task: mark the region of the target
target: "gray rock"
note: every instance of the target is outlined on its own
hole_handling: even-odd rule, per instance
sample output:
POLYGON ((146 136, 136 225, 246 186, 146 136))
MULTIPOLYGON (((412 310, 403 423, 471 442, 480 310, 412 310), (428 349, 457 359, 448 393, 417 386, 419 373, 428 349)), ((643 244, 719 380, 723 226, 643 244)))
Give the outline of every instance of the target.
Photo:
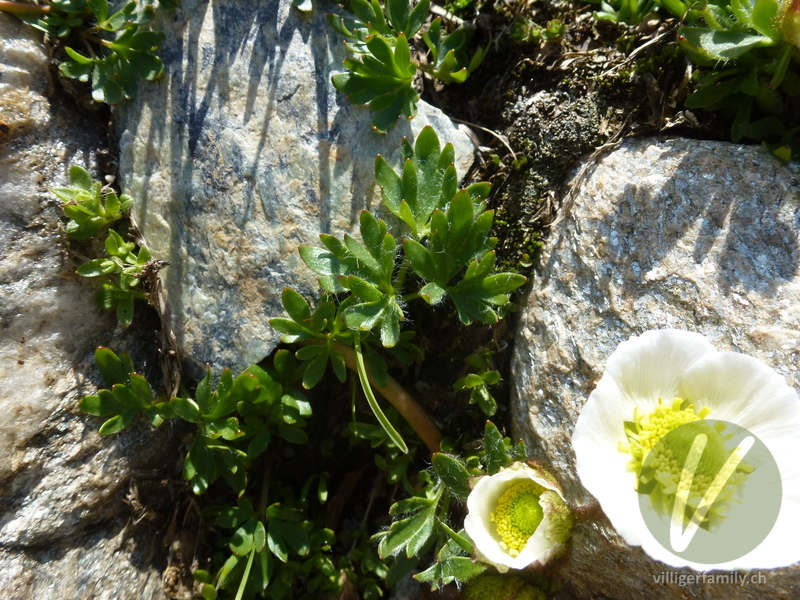
POLYGON ((123 188, 134 197, 137 221, 155 257, 172 263, 162 274, 175 332, 186 356, 196 365, 241 369, 267 355, 280 340, 267 321, 284 313, 279 298, 284 287, 294 287, 309 299, 319 295, 315 277, 300 260, 296 247, 303 243, 317 243, 320 232, 339 235, 354 228, 360 211, 376 203, 373 169, 378 152, 397 161, 401 137, 415 135, 425 124, 433 124, 443 140, 455 143, 462 176, 471 162, 473 149, 468 137, 437 110, 421 102, 417 118, 398 123, 390 135, 382 136, 370 131, 371 112, 364 106, 351 106, 329 81, 346 56, 342 40, 325 22, 325 13, 343 11, 338 5, 315 0, 313 14, 305 15, 292 6, 292 0, 233 0, 229 2, 186 0, 172 17, 155 26, 169 32, 160 53, 167 69, 162 81, 142 88, 136 101, 116 109, 121 153, 120 171, 123 188))
POLYGON ((0 433, 0 597, 10 600, 87 597, 148 599, 161 597, 160 538, 142 539, 143 529, 126 526, 132 512, 126 503, 131 475, 160 478, 168 451, 169 436, 153 434, 149 426, 137 427, 130 433, 101 441, 97 433, 100 421, 79 413, 77 401, 97 384, 92 352, 98 344, 110 345, 115 326, 114 317, 95 308, 95 283, 78 277, 65 247, 60 208, 48 189, 68 183, 67 170, 74 163, 95 171, 97 148, 106 142, 103 129, 48 98, 48 55, 32 30, 16 19, 0 13, 0 239, 0 400, 3 410, 0 433))
MULTIPOLYGON (((621 341, 649 329, 672 327, 701 332, 720 350, 736 350, 755 356, 781 372, 793 386, 800 388, 798 343, 800 336, 800 220, 797 170, 788 169, 762 148, 711 142, 674 139, 638 139, 625 142, 589 169, 562 221, 555 226, 533 288, 521 310, 512 368, 514 381, 513 426, 516 434, 526 440, 537 456, 549 462, 575 506, 592 501, 577 479, 570 439, 577 415, 602 373, 607 358, 621 341)), ((561 568, 565 598, 794 598, 800 585, 800 569, 790 568, 764 572, 766 585, 668 585, 655 583, 654 577, 673 570, 650 559, 638 548, 628 548, 604 519, 579 525, 561 568)))

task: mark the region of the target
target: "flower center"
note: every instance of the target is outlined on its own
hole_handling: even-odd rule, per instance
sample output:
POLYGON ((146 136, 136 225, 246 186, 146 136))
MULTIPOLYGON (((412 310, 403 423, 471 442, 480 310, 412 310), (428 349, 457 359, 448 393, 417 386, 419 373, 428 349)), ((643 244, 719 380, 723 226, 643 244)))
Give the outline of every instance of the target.
POLYGON ((632 455, 628 468, 636 474, 636 490, 641 494, 649 494, 654 509, 666 515, 671 515, 682 475, 693 445, 700 434, 707 438, 701 456, 691 477, 691 482, 686 505, 686 523, 690 519, 695 509, 707 493, 716 499, 701 525, 707 528, 714 518, 722 518, 736 489, 753 469, 745 463, 740 463, 735 471, 724 481, 714 481, 735 449, 735 444, 729 443, 732 434, 725 435, 725 423, 704 420, 711 410, 705 407, 696 413, 694 406, 680 398, 675 398, 669 406, 659 399, 659 406, 648 415, 642 415, 634 408, 634 421, 624 423, 628 444, 621 444, 619 449, 632 455))
POLYGON ((543 519, 543 510, 539 502, 539 498, 546 489, 531 480, 518 480, 511 483, 498 499, 495 509, 491 514, 491 519, 494 524, 500 543, 501 548, 513 557, 518 556, 543 519))

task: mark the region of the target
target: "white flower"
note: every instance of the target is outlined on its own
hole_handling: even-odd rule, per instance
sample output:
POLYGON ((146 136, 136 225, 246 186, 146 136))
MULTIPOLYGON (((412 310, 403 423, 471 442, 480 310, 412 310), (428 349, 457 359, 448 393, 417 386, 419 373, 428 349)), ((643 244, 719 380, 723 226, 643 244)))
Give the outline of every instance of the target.
POLYGON ((543 564, 553 557, 568 539, 572 524, 572 517, 559 487, 550 475, 534 464, 516 463, 496 474, 479 478, 467 500, 468 513, 463 526, 473 542, 477 553, 484 561, 494 565, 501 572, 506 572, 509 568, 522 569, 533 563, 543 564))
MULTIPOLYGON (((800 398, 782 376, 756 358, 733 352, 718 352, 702 335, 679 330, 656 330, 623 342, 609 358, 604 373, 577 420, 572 440, 580 482, 595 496, 617 532, 631 545, 640 545, 650 556, 675 567, 688 566, 699 570, 773 568, 800 562, 800 407, 800 398), (726 548, 711 547, 700 559, 680 551, 681 547, 661 535, 653 536, 652 513, 668 525, 681 521, 688 531, 689 517, 711 487, 721 494, 707 515, 698 517, 707 536, 722 535, 722 526, 733 527, 740 507, 767 506, 743 515, 744 524, 757 518, 767 523, 755 547, 740 556, 726 556, 726 548), (694 479, 699 489, 684 490, 685 513, 668 514, 681 494, 679 486, 695 436, 667 435, 683 424, 694 431, 706 421, 707 442, 694 479), (739 427, 759 443, 769 461, 759 459, 754 450, 749 453, 743 442, 728 442, 739 427), (720 479, 714 478, 726 462, 740 465, 720 479), (774 473, 766 489, 757 477, 774 473)), ((758 534, 748 532, 746 526, 739 525, 743 539, 758 534)))

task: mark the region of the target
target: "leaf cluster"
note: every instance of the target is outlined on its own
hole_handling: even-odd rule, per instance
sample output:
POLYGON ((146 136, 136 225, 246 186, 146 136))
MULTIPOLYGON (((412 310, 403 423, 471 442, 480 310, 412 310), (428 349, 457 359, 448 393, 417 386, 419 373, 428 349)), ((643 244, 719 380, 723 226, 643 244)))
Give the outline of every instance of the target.
POLYGON ((217 527, 232 532, 222 538, 223 547, 216 558, 222 565, 215 575, 203 570, 195 571, 195 579, 201 583, 201 596, 207 600, 215 600, 222 591, 237 592, 237 598, 252 598, 257 595, 274 600, 286 598, 315 598, 328 593, 337 593, 340 587, 339 572, 329 555, 331 547, 335 541, 335 532, 308 518, 309 492, 314 479, 318 479, 316 493, 320 503, 324 503, 327 496, 325 478, 312 476, 306 483, 299 499, 293 499, 286 493, 281 502, 274 502, 265 507, 255 507, 249 498, 240 498, 235 506, 224 505, 208 507, 203 514, 216 517, 217 527), (303 580, 306 593, 297 593, 297 582, 303 580))
POLYGON ((135 299, 148 299, 143 280, 156 272, 164 263, 153 260, 150 251, 132 241, 126 241, 129 236, 126 217, 132 205, 132 199, 124 194, 117 195, 111 188, 102 186, 100 182, 94 181, 89 173, 77 164, 69 169, 70 185, 50 190, 64 203, 60 206, 69 218, 66 229, 69 236, 78 240, 88 240, 114 224, 122 233, 109 228, 103 245, 106 256, 88 260, 78 267, 77 273, 84 277, 96 277, 102 279, 97 294, 97 305, 107 310, 114 310, 120 323, 126 326, 132 322, 135 299))
POLYGON ((386 361, 379 356, 383 351, 408 364, 417 352, 410 333, 402 331, 407 303, 418 298, 433 306, 451 300, 462 323, 468 324, 475 320, 493 325, 509 305, 509 294, 526 281, 520 274, 496 272, 496 258, 492 249, 497 240, 489 236, 494 214, 485 208, 490 185, 479 182, 459 191, 452 144, 442 146, 433 128, 424 128, 413 145, 405 139, 402 146, 404 164, 399 173, 378 155, 375 168, 383 206, 397 219, 392 228, 404 232, 402 241, 391 232, 388 224, 365 209, 360 216, 360 240, 348 234, 342 240, 327 234, 320 235, 322 247, 300 246, 300 254, 306 265, 320 276, 320 285, 328 294, 314 311, 295 290, 285 290, 281 299, 289 318, 271 319, 270 324, 282 334, 284 343, 305 343, 296 356, 306 363, 302 383, 307 389, 318 383, 330 363, 341 382, 346 376, 344 352, 353 352, 360 367, 357 371, 368 400, 378 420, 401 449, 405 446, 375 401, 368 380, 368 370, 380 387, 386 384, 386 361))
POLYGON ((483 350, 467 357, 466 362, 472 371, 464 377, 457 380, 452 387, 456 390, 470 390, 469 404, 477 404, 486 415, 492 417, 497 411, 497 403, 489 388, 499 383, 501 379, 500 373, 491 368, 490 359, 491 351, 483 350))
POLYGON ((474 28, 466 27, 461 27, 449 34, 445 34, 442 29, 442 19, 437 17, 432 22, 422 37, 431 54, 432 64, 420 64, 420 68, 441 81, 453 83, 463 83, 482 63, 490 48, 491 40, 487 43, 485 48, 479 47, 470 59, 467 49, 475 33, 474 28))
POLYGON ((112 189, 102 186, 100 182, 95 182, 87 171, 78 165, 73 165, 69 171, 70 185, 66 187, 55 188, 51 191, 64 203, 61 207, 69 219, 66 228, 67 234, 74 239, 83 240, 93 237, 105 227, 122 218, 129 212, 133 200, 124 194, 118 196, 112 189))
POLYGON ((441 19, 435 19, 422 37, 432 56, 431 64, 418 62, 412 59, 410 41, 421 29, 427 19, 431 0, 423 0, 412 6, 408 0, 386 0, 384 7, 378 0, 352 0, 350 4, 354 14, 350 16, 328 15, 328 22, 333 29, 345 38, 345 45, 353 56, 344 62, 345 72, 334 75, 332 79, 334 87, 346 94, 349 101, 355 104, 367 104, 376 114, 372 122, 373 129, 382 133, 390 130, 401 115, 409 119, 415 116, 419 96, 414 87, 413 80, 418 68, 446 82, 463 82, 482 62, 488 50, 479 49, 470 59, 466 49, 474 33, 473 29, 461 28, 447 35, 443 35, 441 19))
MULTIPOLYGON (((560 19, 552 19, 543 26, 529 20, 516 21, 512 26, 511 31, 511 38, 518 44, 560 41, 567 32, 567 25, 560 19)), ((601 18, 600 13, 596 13, 597 18, 601 18)))
POLYGON ((731 122, 731 138, 735 143, 747 138, 761 141, 778 156, 786 161, 800 159, 800 121, 796 108, 800 94, 800 51, 796 46, 796 24, 792 19, 790 6, 777 0, 717 0, 709 2, 692 2, 685 0, 603 0, 595 18, 608 19, 637 25, 657 7, 662 7, 684 22, 678 33, 678 43, 701 69, 695 90, 685 103, 686 108, 718 111, 731 122))
MULTIPOLYGON (((163 34, 141 29, 153 19, 155 11, 151 0, 134 0, 126 3, 118 10, 107 0, 49 0, 50 10, 45 16, 23 16, 33 26, 49 34, 70 41, 86 51, 80 52, 70 45, 65 46, 65 51, 70 59, 60 64, 60 72, 66 77, 91 83, 92 96, 95 101, 113 104, 135 97, 138 87, 138 78, 153 80, 163 75, 163 63, 154 53, 163 40, 163 34)), ((168 7, 174 6, 174 2, 166 2, 168 7)))
MULTIPOLYGON (((327 473, 314 473, 307 478, 299 493, 266 472, 254 469, 257 460, 274 449, 276 437, 297 445, 308 441, 304 428, 312 410, 306 397, 296 389, 303 372, 289 351, 277 351, 271 369, 253 365, 235 378, 229 369, 221 373, 215 386, 210 372, 199 382, 193 395, 157 399, 150 385, 135 369, 130 356, 99 347, 94 354, 98 369, 110 387, 83 398, 79 406, 84 411, 107 419, 100 428, 101 435, 115 434, 130 426, 139 413, 144 413, 155 427, 170 419, 181 419, 197 427, 184 460, 183 476, 195 494, 206 494, 217 479, 225 482, 236 498, 230 504, 215 504, 202 509, 203 516, 213 519, 216 529, 213 569, 198 569, 194 574, 200 596, 206 600, 228 597, 312 600, 341 593, 344 573, 364 591, 364 597, 377 599, 383 595, 377 581, 393 576, 393 567, 377 557, 364 531, 362 541, 341 557, 331 554, 337 535, 325 525, 323 508, 329 497, 327 473), (262 487, 257 504, 249 495, 255 484, 262 487)), ((212 495, 218 501, 223 496, 219 491, 212 495)), ((391 442, 384 438, 377 445, 391 442)))
POLYGON ((680 28, 679 42, 697 64, 707 66, 706 73, 698 83, 698 89, 686 101, 687 108, 701 108, 712 111, 721 111, 732 120, 731 137, 737 142, 744 138, 763 140, 777 154, 787 160, 800 158, 800 120, 790 107, 800 95, 800 52, 788 39, 786 29, 782 24, 782 9, 778 0, 733 0, 728 4, 709 4, 699 11, 686 11, 692 25, 680 28))
POLYGON ((196 494, 203 494, 221 476, 238 495, 244 494, 247 484, 247 470, 255 459, 265 452, 274 435, 294 444, 303 444, 309 440, 304 430, 307 417, 311 415, 311 406, 303 394, 286 382, 295 372, 295 360, 288 351, 279 352, 274 358, 274 369, 266 370, 254 364, 235 378, 229 369, 222 372, 214 390, 210 370, 197 386, 194 397, 154 398, 154 393, 145 379, 135 372, 130 357, 124 353, 119 357, 107 348, 98 348, 95 355, 97 366, 110 388, 99 390, 97 394, 84 397, 80 403, 81 410, 96 416, 109 417, 99 430, 101 435, 117 433, 129 426, 140 412, 144 412, 156 427, 166 420, 178 418, 196 425, 197 431, 184 462, 183 475, 196 494))
POLYGON ((109 230, 104 245, 107 256, 87 261, 77 268, 77 273, 84 277, 102 277, 103 279, 97 294, 98 305, 107 310, 115 310, 119 323, 126 326, 132 322, 135 298, 147 300, 147 295, 140 284, 146 270, 151 266, 152 258, 150 251, 145 247, 139 248, 137 253, 137 246, 133 241, 126 242, 120 234, 113 230, 109 230))

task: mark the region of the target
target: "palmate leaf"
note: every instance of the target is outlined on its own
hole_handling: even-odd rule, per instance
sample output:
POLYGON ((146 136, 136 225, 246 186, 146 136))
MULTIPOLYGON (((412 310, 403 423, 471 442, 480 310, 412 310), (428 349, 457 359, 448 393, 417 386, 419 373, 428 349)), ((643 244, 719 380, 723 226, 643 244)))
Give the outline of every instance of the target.
MULTIPOLYGON (((325 233, 319 238, 328 250, 307 246, 300 246, 300 253, 305 263, 321 276, 320 283, 326 291, 333 293, 349 290, 353 295, 340 306, 338 312, 348 328, 355 330, 369 331, 378 328, 382 344, 387 347, 394 347, 400 339, 400 324, 405 316, 399 304, 393 282, 397 247, 394 237, 389 233, 385 222, 378 220, 368 211, 362 211, 360 219, 360 231, 363 243, 346 234, 343 242, 325 233)), ((294 327, 283 319, 272 323, 281 331, 298 339, 312 332, 302 330, 301 326, 294 327)))
POLYGON ((496 257, 494 252, 489 252, 479 261, 475 261, 470 264, 464 277, 457 285, 446 287, 446 292, 456 306, 460 318, 463 323, 468 324, 474 319, 489 324, 495 324, 499 318, 492 306, 506 306, 510 301, 508 294, 523 285, 527 279, 523 276, 513 273, 494 273, 496 257))
POLYGON ((332 79, 334 87, 347 95, 347 100, 355 104, 368 104, 371 110, 377 113, 372 122, 373 129, 383 134, 392 127, 402 113, 408 120, 416 116, 416 105, 419 97, 413 86, 413 78, 416 72, 416 64, 410 61, 410 51, 406 36, 402 33, 396 38, 384 37, 376 33, 366 36, 364 43, 364 52, 361 56, 361 60, 349 59, 345 61, 344 65, 348 72, 334 75, 332 79))
MULTIPOLYGON (((443 148, 433 127, 426 126, 419 134, 413 146, 404 139, 403 150, 405 160, 402 170, 399 174, 380 156, 376 157, 375 170, 376 180, 381 189, 383 204, 410 228, 414 239, 419 240, 427 236, 430 228, 429 221, 434 210, 444 208, 458 190, 458 178, 454 164, 455 156, 453 146, 448 143, 443 148)), ((479 188, 473 188, 476 192, 489 193, 486 185, 479 188)))
POLYGON ((391 513, 395 515, 402 514, 410 514, 406 518, 393 522, 388 531, 378 534, 375 538, 381 537, 377 553, 383 558, 397 554, 405 550, 406 556, 411 557, 419 555, 421 551, 432 537, 436 529, 437 520, 436 513, 442 494, 442 488, 440 488, 429 498, 416 496, 396 503, 391 507, 391 513))
POLYGON ((430 583, 433 590, 455 581, 461 583, 466 582, 484 572, 489 566, 483 563, 474 562, 470 556, 474 551, 474 547, 464 530, 456 532, 440 521, 439 526, 446 532, 449 539, 440 549, 437 553, 436 562, 432 567, 414 576, 418 581, 425 581, 430 583))
POLYGON ((348 235, 341 241, 327 234, 321 234, 320 239, 327 250, 305 245, 300 246, 299 251, 303 260, 309 268, 322 276, 320 283, 325 290, 332 293, 345 291, 346 278, 352 276, 371 285, 385 293, 394 293, 392 281, 394 271, 397 246, 385 223, 376 219, 370 212, 365 210, 360 215, 360 231, 363 243, 348 235))
POLYGON ((474 201, 466 190, 462 190, 453 197, 445 212, 437 209, 431 216, 431 233, 426 247, 413 240, 404 240, 404 250, 414 270, 427 281, 432 281, 445 288, 455 276, 472 261, 483 257, 497 241, 493 238, 488 237, 494 215, 493 211, 486 211, 475 217, 474 210, 474 201))
POLYGON ((468 324, 474 319, 491 324, 497 322, 499 317, 492 307, 509 304, 508 294, 525 283, 526 277, 512 273, 495 273, 495 254, 489 251, 496 241, 487 235, 492 224, 493 211, 486 211, 474 217, 475 201, 465 189, 453 196, 446 213, 436 209, 431 216, 431 233, 426 246, 414 240, 406 239, 403 246, 409 263, 418 275, 428 282, 420 291, 420 295, 430 304, 437 304, 447 295, 455 303, 461 322, 468 324), (453 282, 466 266, 466 271, 460 281, 453 282))

